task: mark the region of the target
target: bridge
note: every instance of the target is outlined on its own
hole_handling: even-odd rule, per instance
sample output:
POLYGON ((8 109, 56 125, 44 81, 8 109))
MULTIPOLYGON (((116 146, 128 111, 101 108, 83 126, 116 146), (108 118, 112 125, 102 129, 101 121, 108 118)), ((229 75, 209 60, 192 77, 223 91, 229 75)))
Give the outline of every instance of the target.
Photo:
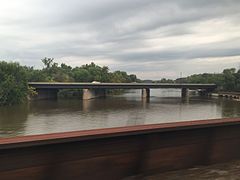
POLYGON ((188 96, 188 90, 197 90, 201 89, 202 92, 207 93, 211 92, 212 91, 217 88, 217 84, 193 84, 171 83, 71 83, 49 82, 30 82, 27 84, 31 87, 35 88, 38 94, 36 98, 37 99, 43 99, 56 98, 57 96, 57 92, 62 89, 83 89, 83 99, 90 99, 106 95, 106 90, 109 89, 142 89, 142 97, 145 98, 149 98, 150 96, 150 89, 171 88, 182 89, 182 97, 184 97, 188 96))

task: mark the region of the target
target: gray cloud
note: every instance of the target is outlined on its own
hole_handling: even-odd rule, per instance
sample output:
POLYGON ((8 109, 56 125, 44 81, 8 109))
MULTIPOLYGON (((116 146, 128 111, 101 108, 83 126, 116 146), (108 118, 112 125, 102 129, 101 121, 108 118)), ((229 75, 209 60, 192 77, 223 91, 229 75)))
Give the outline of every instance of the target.
POLYGON ((219 58, 218 62, 223 64, 227 67, 238 64, 237 59, 228 63, 223 63, 234 57, 240 56, 240 15, 239 11, 240 7, 240 2, 237 0, 200 0, 196 1, 188 0, 110 0, 90 0, 86 1, 72 0, 54 0, 50 1, 44 0, 23 0, 20 2, 17 0, 8 1, 2 0, 0 10, 0 58, 7 60, 16 60, 28 65, 40 67, 40 59, 46 56, 54 57, 60 61, 64 61, 74 66, 94 60, 103 65, 108 65, 114 70, 119 69, 136 73, 143 78, 158 78, 159 72, 159 78, 165 75, 173 78, 177 76, 173 72, 182 71, 187 62, 189 68, 185 69, 187 74, 194 72, 189 70, 196 68, 196 72, 212 71, 216 72, 222 70, 223 66, 219 66, 208 68, 205 64, 210 58, 219 58), (196 59, 203 59, 198 66, 190 64, 197 61, 196 59), (150 71, 154 71, 158 72, 153 75, 150 71), (162 72, 156 71, 157 67, 162 72))

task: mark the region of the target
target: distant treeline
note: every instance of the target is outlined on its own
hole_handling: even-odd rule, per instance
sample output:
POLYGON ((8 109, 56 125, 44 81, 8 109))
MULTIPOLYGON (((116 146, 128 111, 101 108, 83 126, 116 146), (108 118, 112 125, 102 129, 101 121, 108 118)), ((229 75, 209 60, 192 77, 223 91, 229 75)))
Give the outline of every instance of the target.
POLYGON ((177 81, 174 82, 181 83, 214 83, 218 85, 219 90, 224 91, 240 91, 240 69, 238 70, 234 68, 229 68, 231 69, 224 69, 222 73, 210 73, 196 74, 189 76, 185 78, 180 78, 175 80, 177 81))
POLYGON ((200 83, 204 84, 209 83, 217 84, 218 86, 218 90, 223 91, 240 91, 240 69, 238 70, 234 68, 229 68, 231 69, 224 69, 222 73, 211 73, 195 74, 187 77, 181 78, 179 78, 175 80, 162 78, 161 80, 154 80, 156 81, 150 80, 144 80, 141 82, 150 83, 196 83, 196 84, 200 83))
POLYGON ((78 67, 74 67, 74 68, 63 63, 59 65, 58 63, 54 62, 54 58, 43 58, 42 61, 44 65, 44 69, 35 69, 32 67, 22 66, 18 63, 14 62, 10 62, 0 61, 0 105, 10 105, 20 103, 27 99, 27 95, 34 93, 34 90, 28 87, 27 82, 92 82, 94 81, 103 82, 128 83, 133 82, 140 82, 136 75, 132 74, 128 75, 125 71, 120 71, 110 72, 107 66, 102 67, 93 63, 88 64, 78 67))

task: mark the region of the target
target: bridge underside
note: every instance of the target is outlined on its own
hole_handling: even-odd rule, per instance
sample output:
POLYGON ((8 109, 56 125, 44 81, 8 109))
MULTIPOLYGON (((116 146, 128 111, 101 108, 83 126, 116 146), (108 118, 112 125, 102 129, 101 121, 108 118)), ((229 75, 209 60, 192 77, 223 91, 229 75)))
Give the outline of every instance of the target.
POLYGON ((36 89, 37 95, 32 96, 31 99, 33 100, 37 100, 52 99, 57 99, 59 90, 57 89, 36 89))

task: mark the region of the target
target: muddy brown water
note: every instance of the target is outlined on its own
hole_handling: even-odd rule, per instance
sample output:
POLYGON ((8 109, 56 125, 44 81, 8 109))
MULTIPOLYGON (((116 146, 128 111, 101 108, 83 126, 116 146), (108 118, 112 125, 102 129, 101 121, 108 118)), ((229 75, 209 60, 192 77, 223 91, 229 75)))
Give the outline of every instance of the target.
POLYGON ((83 101, 79 98, 71 99, 48 100, 34 101, 21 105, 6 107, 0 107, 0 137, 5 137, 62 132, 81 130, 117 127, 145 124, 150 124, 170 122, 210 119, 226 117, 240 117, 240 102, 220 98, 193 96, 183 99, 180 96, 182 91, 175 89, 158 89, 154 90, 151 90, 151 97, 149 101, 141 98, 141 90, 133 90, 121 95, 109 96, 103 99, 96 99, 83 101))

